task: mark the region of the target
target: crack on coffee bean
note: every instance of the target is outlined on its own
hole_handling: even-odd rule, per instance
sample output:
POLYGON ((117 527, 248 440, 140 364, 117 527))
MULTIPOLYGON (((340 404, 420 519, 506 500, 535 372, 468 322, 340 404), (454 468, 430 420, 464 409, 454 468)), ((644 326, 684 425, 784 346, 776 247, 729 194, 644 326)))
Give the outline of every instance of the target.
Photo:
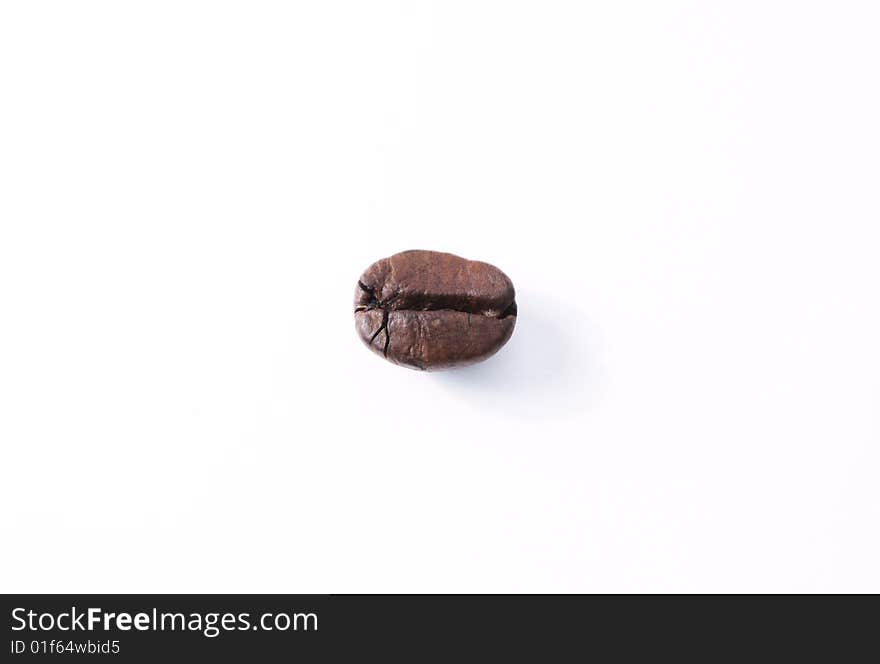
POLYGON ((383 351, 384 356, 387 357, 387 355, 390 343, 390 329, 389 325, 390 321, 390 313, 388 309, 382 309, 383 315, 382 322, 380 326, 372 335, 369 342, 371 346, 380 333, 385 332, 385 339, 383 351))
POLYGON ((397 291, 394 295, 383 301, 378 299, 376 296, 374 287, 370 287, 358 280, 358 286, 370 296, 370 300, 367 305, 359 306, 355 308, 355 313, 377 309, 381 310, 383 314, 381 326, 372 334, 369 343, 371 346, 380 333, 385 332, 385 339, 383 351, 384 356, 387 357, 390 344, 390 311, 387 307, 401 296, 401 291, 397 291))
POLYGON ((359 311, 368 311, 380 307, 381 304, 376 296, 374 287, 369 287, 359 280, 358 285, 361 289, 369 295, 370 299, 366 306, 359 306, 355 308, 355 314, 359 311))
POLYGON ((389 313, 387 309, 383 309, 383 315, 382 322, 380 326, 372 335, 370 339, 370 346, 384 329, 386 338, 385 345, 385 352, 387 355, 387 348, 389 341, 389 337, 387 327, 388 327, 389 313))

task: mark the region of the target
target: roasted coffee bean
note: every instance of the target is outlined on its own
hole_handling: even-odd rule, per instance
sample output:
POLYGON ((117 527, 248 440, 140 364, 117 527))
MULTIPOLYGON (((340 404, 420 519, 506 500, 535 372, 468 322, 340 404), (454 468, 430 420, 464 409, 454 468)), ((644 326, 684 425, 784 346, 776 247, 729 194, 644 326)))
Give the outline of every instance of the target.
POLYGON ((375 262, 361 275, 355 291, 354 310, 356 328, 363 342, 376 353, 397 364, 419 370, 436 370, 463 366, 484 360, 499 350, 512 335, 517 315, 514 288, 509 278, 498 268, 483 262, 467 260, 452 254, 412 249, 375 262))

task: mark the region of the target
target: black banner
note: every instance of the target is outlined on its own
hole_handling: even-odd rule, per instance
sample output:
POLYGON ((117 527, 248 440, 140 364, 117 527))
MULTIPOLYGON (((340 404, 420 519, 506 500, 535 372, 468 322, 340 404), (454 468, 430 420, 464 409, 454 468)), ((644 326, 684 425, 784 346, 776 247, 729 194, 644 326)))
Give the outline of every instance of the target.
POLYGON ((877 597, 737 596, 471 596, 222 595, 8 595, 2 597, 5 619, 4 661, 65 661, 70 658, 112 662, 199 661, 221 657, 244 661, 271 660, 338 661, 342 658, 418 661, 437 654, 450 659, 497 661, 502 657, 518 656, 541 661, 599 656, 638 657, 662 655, 708 657, 726 654, 754 658, 790 658, 796 652, 838 660, 850 654, 876 652, 876 643, 871 642, 879 614, 877 597))

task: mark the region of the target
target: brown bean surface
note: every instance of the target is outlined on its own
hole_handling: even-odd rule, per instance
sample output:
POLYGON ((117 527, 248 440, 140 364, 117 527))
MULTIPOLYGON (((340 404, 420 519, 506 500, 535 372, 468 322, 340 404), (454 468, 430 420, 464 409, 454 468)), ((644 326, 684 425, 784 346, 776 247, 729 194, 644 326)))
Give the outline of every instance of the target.
POLYGON ((363 342, 373 351, 394 363, 419 370, 437 370, 463 366, 484 360, 499 350, 512 335, 517 315, 514 288, 509 278, 498 268, 483 262, 469 260, 447 253, 412 249, 375 262, 361 275, 355 291, 354 312, 356 328, 363 342))

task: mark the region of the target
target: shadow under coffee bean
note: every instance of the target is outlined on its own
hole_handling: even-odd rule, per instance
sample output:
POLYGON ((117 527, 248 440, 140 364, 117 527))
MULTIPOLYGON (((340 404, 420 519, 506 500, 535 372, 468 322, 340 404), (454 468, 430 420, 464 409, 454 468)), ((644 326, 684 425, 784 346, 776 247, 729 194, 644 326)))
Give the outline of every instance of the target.
POLYGON ((516 322, 517 309, 513 284, 503 272, 490 264, 465 259, 448 253, 412 249, 375 262, 361 275, 355 291, 354 312, 356 328, 363 342, 377 354, 396 364, 419 370, 438 370, 470 365, 488 358, 500 349, 511 336, 516 322))

